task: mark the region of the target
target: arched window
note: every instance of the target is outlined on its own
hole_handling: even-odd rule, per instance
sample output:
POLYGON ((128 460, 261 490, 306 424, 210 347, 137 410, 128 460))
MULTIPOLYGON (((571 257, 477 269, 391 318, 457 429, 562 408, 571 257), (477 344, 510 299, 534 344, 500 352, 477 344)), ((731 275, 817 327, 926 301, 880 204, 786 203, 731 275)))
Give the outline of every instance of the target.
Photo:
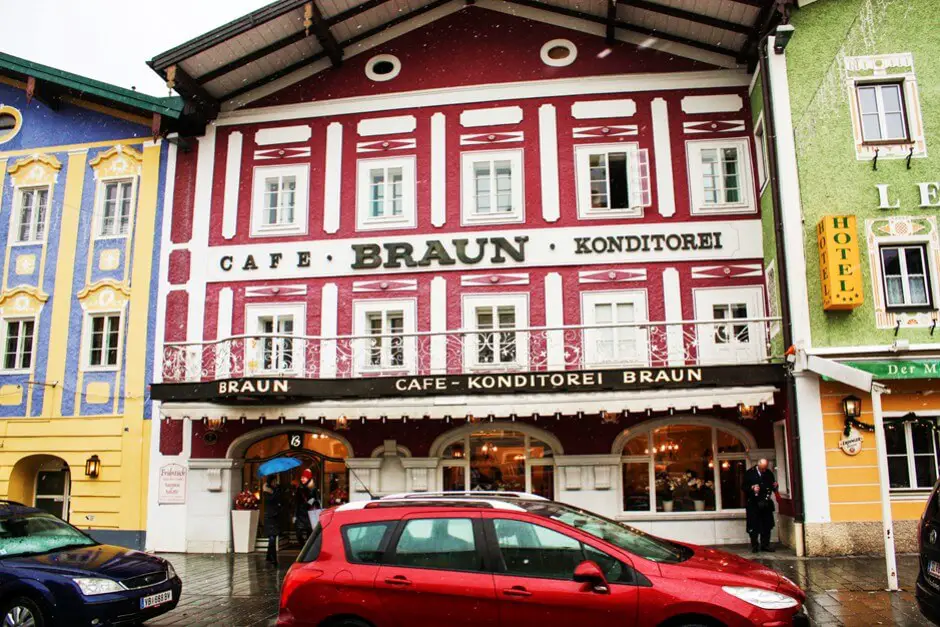
POLYGON ((706 424, 674 424, 655 427, 636 432, 625 443, 622 453, 622 506, 624 512, 680 512, 738 510, 744 509, 743 480, 747 465, 747 449, 745 443, 733 434, 718 427, 706 424))
POLYGON ((554 499, 554 451, 549 444, 527 433, 501 429, 482 429, 464 434, 447 445, 442 451, 442 489, 446 491, 509 491, 530 492, 550 499, 554 499))

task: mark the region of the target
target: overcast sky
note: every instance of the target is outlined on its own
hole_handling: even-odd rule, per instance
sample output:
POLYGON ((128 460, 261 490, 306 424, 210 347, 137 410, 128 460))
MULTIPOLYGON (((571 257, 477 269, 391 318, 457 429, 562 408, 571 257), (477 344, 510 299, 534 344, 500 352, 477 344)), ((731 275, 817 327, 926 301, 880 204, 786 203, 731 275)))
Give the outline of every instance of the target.
POLYGON ((135 86, 139 91, 158 96, 169 95, 165 83, 144 63, 155 55, 269 3, 265 0, 40 0, 0 0, 0 51, 40 63, 128 88, 135 86))

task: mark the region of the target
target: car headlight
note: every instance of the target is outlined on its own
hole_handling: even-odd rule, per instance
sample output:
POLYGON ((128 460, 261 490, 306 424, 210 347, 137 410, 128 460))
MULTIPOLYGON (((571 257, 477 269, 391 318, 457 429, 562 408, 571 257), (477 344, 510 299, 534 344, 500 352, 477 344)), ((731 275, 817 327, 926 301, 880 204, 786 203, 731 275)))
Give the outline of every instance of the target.
POLYGON ((176 578, 177 574, 172 564, 168 561, 166 562, 167 568, 167 578, 170 579, 176 578))
POLYGON ((112 593, 121 592, 125 590, 119 583, 111 579, 99 578, 73 578, 73 580, 79 587, 83 595, 88 596, 93 596, 112 593))
POLYGON ((770 610, 788 609, 800 605, 797 600, 789 596, 769 590, 747 587, 725 586, 721 588, 727 593, 750 604, 763 609, 770 610))

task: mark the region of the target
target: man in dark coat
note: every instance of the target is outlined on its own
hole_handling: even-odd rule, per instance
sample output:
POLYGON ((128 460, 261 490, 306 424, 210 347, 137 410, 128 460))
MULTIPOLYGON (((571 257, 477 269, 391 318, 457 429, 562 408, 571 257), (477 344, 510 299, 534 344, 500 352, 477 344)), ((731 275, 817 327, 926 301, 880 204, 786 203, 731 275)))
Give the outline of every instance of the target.
POLYGON ((774 496, 778 489, 778 485, 766 459, 761 459, 757 464, 745 473, 743 487, 746 503, 746 518, 747 532, 750 538, 753 552, 765 551, 772 552, 775 550, 770 545, 771 532, 775 524, 774 517, 774 496))
POLYGON ((264 509, 263 516, 263 530, 268 539, 268 544, 266 556, 266 562, 277 565, 277 541, 280 534, 280 517, 282 505, 281 500, 281 492, 274 475, 266 478, 262 493, 264 509))

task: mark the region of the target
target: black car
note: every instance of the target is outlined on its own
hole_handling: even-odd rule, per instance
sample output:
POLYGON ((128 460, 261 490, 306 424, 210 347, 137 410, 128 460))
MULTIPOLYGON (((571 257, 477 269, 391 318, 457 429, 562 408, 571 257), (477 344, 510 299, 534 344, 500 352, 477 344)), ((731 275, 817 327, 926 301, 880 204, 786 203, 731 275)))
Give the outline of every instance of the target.
POLYGON ((0 501, 0 624, 4 627, 47 627, 60 625, 97 627, 139 623, 172 610, 179 601, 182 584, 170 563, 158 557, 126 548, 100 544, 84 533, 55 516, 38 509, 9 501, 0 501))
POLYGON ((921 613, 936 624, 940 625, 940 498, 937 493, 940 488, 940 480, 933 488, 920 522, 918 530, 919 542, 919 573, 916 584, 916 597, 921 613))

